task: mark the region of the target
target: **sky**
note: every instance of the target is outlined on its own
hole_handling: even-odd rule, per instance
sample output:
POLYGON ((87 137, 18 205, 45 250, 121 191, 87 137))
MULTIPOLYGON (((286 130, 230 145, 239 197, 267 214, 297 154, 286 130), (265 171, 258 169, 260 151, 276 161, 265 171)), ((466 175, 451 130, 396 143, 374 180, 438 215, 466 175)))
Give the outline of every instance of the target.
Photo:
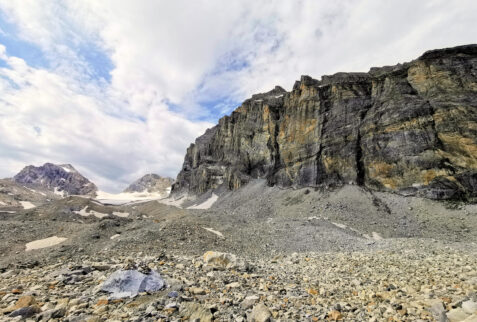
POLYGON ((371 66, 393 65, 415 59, 427 50, 477 42, 477 2, 473 0, 449 1, 370 0, 356 1, 302 0, 291 1, 257 0, 193 0, 133 0, 0 0, 0 177, 10 177, 29 164, 40 165, 46 162, 69 163, 105 191, 118 192, 147 172, 175 178, 182 165, 187 147, 208 128, 214 126, 219 118, 230 113, 252 94, 267 91, 278 85, 290 90, 300 75, 309 75, 315 78, 338 72, 368 71, 371 66))

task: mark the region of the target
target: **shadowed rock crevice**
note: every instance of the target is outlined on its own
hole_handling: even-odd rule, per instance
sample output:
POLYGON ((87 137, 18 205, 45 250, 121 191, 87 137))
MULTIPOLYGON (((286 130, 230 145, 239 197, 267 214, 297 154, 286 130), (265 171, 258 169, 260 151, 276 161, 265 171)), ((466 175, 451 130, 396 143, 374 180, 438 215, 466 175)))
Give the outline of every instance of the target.
POLYGON ((361 135, 358 130, 358 133, 356 143, 356 160, 357 176, 356 180, 357 184, 361 186, 364 185, 365 179, 365 169, 364 164, 362 158, 361 137, 361 135))
POLYGON ((435 199, 474 198, 477 194, 477 128, 477 44, 427 52, 419 58, 408 63, 371 69, 368 73, 339 73, 316 80, 308 76, 302 76, 288 93, 279 86, 269 92, 254 95, 248 99, 229 116, 221 118, 218 125, 201 136, 187 151, 183 168, 171 190, 173 194, 201 194, 222 185, 236 190, 254 178, 265 178, 269 184, 282 187, 335 186, 351 183, 378 190, 391 191, 407 195, 417 195, 435 199))

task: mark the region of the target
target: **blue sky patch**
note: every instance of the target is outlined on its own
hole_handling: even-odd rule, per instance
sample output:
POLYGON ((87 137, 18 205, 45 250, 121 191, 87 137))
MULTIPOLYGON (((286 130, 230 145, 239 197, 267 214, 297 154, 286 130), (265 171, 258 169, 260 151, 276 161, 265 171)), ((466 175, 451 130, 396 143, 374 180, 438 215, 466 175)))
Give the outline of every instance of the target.
MULTIPOLYGON (((28 65, 37 68, 49 68, 49 63, 41 49, 36 46, 17 37, 17 31, 14 25, 9 23, 4 19, 3 15, 0 15, 0 43, 6 47, 6 52, 8 56, 14 56, 22 59, 26 61, 28 65)), ((0 60, 0 66, 4 67, 8 66, 0 60)))
MULTIPOLYGON (((18 31, 15 25, 8 22, 4 15, 0 13, 0 44, 5 45, 7 55, 17 57, 22 59, 30 66, 34 68, 51 69, 59 62, 55 56, 51 57, 38 46, 22 39, 18 35, 18 31)), ((111 80, 111 72, 114 68, 114 65, 106 51, 93 41, 84 38, 79 35, 79 43, 71 40, 67 40, 62 43, 73 51, 84 64, 75 64, 81 73, 91 80, 104 80, 109 83, 111 80)), ((0 60, 0 67, 9 67, 4 61, 0 60)), ((63 57, 68 60, 71 58, 63 57)))
POLYGON ((102 78, 108 82, 112 81, 111 80, 111 72, 114 68, 114 65, 111 60, 109 56, 97 46, 93 43, 89 43, 76 48, 78 55, 90 66, 90 70, 88 73, 91 78, 96 79, 102 78))

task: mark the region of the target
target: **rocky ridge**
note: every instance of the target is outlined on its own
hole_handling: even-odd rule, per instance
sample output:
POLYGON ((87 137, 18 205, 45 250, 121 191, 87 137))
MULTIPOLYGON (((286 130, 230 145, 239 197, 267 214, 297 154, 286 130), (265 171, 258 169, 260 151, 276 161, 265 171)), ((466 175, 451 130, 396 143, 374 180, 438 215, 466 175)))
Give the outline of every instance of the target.
POLYGON ((43 165, 38 167, 31 165, 27 166, 16 175, 13 177, 13 181, 24 186, 48 190, 63 196, 72 195, 89 195, 94 196, 98 190, 95 184, 90 181, 82 175, 70 164, 57 165, 50 163, 46 163, 43 165))
POLYGON ((220 119, 218 125, 208 130, 188 148, 182 169, 172 189, 172 195, 199 195, 222 186, 234 191, 254 178, 265 178, 269 184, 283 187, 328 186, 355 184, 375 190, 396 192, 405 195, 415 195, 435 199, 463 199, 472 200, 477 197, 477 44, 452 48, 428 51, 417 59, 408 63, 371 69, 368 73, 339 73, 316 80, 308 76, 302 76, 289 93, 279 86, 267 93, 253 95, 231 114, 220 119))

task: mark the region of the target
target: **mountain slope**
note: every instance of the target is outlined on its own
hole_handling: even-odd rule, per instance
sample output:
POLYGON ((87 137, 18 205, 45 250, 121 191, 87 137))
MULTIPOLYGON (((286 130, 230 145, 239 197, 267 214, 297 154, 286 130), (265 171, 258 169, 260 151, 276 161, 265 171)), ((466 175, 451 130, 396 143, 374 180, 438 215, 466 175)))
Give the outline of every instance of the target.
POLYGON ((322 186, 356 184, 378 190, 398 192, 407 195, 418 195, 434 199, 477 198, 477 44, 457 47, 430 51, 412 62, 379 68, 373 68, 367 73, 340 73, 317 80, 303 75, 290 93, 278 87, 268 93, 253 95, 231 114, 220 119, 218 124, 196 140, 187 150, 183 166, 172 189, 173 195, 200 194, 223 185, 230 189, 236 189, 255 178, 266 178, 269 184, 285 187, 322 186))
POLYGON ((42 166, 37 167, 32 165, 27 166, 16 175, 14 176, 13 181, 15 182, 29 187, 45 189, 63 195, 95 195, 97 190, 96 185, 83 176, 72 166, 68 164, 61 165, 57 165, 50 163, 46 163, 42 166))

